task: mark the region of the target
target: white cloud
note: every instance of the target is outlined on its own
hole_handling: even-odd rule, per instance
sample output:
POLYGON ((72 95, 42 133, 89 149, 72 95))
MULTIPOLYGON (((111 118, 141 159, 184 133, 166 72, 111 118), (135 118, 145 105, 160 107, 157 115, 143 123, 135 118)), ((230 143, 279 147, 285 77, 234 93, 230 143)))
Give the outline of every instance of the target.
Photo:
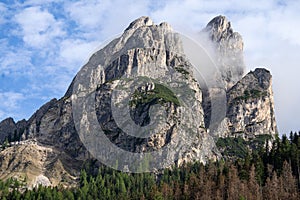
POLYGON ((4 4, 0 2, 0 24, 4 23, 5 21, 5 16, 4 18, 6 11, 7 13, 7 8, 6 8, 5 4, 4 4))
POLYGON ((51 3, 55 3, 64 2, 64 0, 42 0, 44 1, 38 0, 29 0, 25 1, 23 5, 26 6, 39 6, 51 3))
POLYGON ((11 47, 8 45, 8 41, 4 39, 3 38, 0 42, 1 49, 0 50, 0 63, 1 63, 0 67, 0 71, 2 75, 12 75, 16 76, 24 74, 29 75, 31 74, 33 70, 33 66, 31 62, 31 59, 32 53, 25 49, 20 49, 11 47))
POLYGON ((23 37, 24 42, 30 46, 38 48, 41 48, 51 43, 53 39, 57 37, 61 37, 65 35, 65 33, 63 30, 63 24, 55 19, 53 15, 46 10, 42 9, 39 7, 30 7, 26 8, 16 15, 15 18, 16 22, 20 25, 23 37))
POLYGON ((77 69, 87 62, 89 58, 95 50, 99 44, 99 42, 95 41, 87 42, 86 40, 76 39, 67 39, 63 41, 62 42, 60 46, 60 55, 61 63, 64 63, 68 65, 77 69))
POLYGON ((69 2, 65 4, 65 8, 66 12, 71 19, 77 23, 78 27, 78 31, 85 39, 102 41, 109 38, 113 35, 118 34, 124 30, 128 26, 130 22, 139 17, 145 15, 149 15, 149 5, 156 3, 148 0, 144 1, 134 0, 130 1, 114 0, 85 0, 83 1, 69 2))
POLYGON ((271 12, 270 13, 270 22, 268 25, 271 33, 275 34, 282 39, 293 44, 295 44, 300 45, 300 29, 298 28, 300 25, 299 18, 300 2, 296 1, 280 9, 277 9, 271 12))
POLYGON ((70 2, 65 5, 65 9, 70 16, 80 27, 81 28, 86 29, 86 28, 90 29, 92 28, 93 29, 99 27, 99 25, 103 23, 103 20, 109 7, 112 7, 112 1, 87 0, 83 0, 85 1, 70 2))
POLYGON ((0 108, 2 111, 3 113, 3 109, 5 111, 11 112, 15 110, 20 106, 19 102, 24 99, 24 97, 22 93, 14 92, 0 92, 0 100, 1 104, 0 108))

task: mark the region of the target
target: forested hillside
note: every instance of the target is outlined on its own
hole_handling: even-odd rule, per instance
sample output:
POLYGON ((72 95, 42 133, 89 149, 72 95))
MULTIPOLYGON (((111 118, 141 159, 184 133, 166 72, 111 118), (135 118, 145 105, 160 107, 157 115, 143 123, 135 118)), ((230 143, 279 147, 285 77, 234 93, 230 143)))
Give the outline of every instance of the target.
POLYGON ((171 170, 165 170, 162 174, 158 175, 149 173, 137 174, 131 174, 117 171, 101 166, 96 174, 92 163, 88 163, 81 173, 80 184, 78 188, 48 187, 41 186, 30 190, 22 186, 22 183, 11 179, 5 182, 0 182, 0 193, 1 199, 206 199, 290 199, 300 199, 300 181, 299 177, 300 167, 300 132, 298 133, 291 133, 289 137, 284 135, 281 139, 277 137, 273 144, 271 149, 266 145, 262 145, 256 150, 247 153, 245 157, 237 158, 233 160, 222 160, 204 165, 199 163, 189 164, 179 168, 175 168, 171 170))

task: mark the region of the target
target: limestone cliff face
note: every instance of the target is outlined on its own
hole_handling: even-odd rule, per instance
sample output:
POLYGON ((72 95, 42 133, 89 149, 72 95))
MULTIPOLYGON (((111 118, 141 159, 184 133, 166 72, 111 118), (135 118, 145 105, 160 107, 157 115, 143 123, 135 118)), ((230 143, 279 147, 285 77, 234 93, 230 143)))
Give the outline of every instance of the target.
MULTIPOLYGON (((179 155, 175 163, 179 165, 184 162, 198 161, 205 162, 209 159, 215 159, 219 156, 212 138, 206 131, 204 127, 204 119, 202 105, 202 93, 198 84, 194 78, 191 64, 186 59, 183 54, 180 38, 175 34, 167 23, 156 25, 147 17, 143 17, 130 24, 121 37, 116 39, 99 51, 95 53, 77 76, 77 83, 72 83, 72 90, 80 90, 72 95, 76 100, 82 93, 87 94, 96 90, 96 107, 98 122, 110 141, 123 150, 142 153, 157 150, 174 143, 193 143, 193 146, 183 145, 180 151, 168 151, 166 158, 166 165, 172 160, 179 155), (140 128, 135 125, 144 126, 150 125, 149 113, 155 105, 160 106, 159 112, 166 111, 165 121, 148 128, 152 130, 150 137, 144 138, 135 137, 126 134, 140 128), (118 91, 115 95, 115 103, 120 111, 113 113, 112 102, 114 91, 118 91), (130 105, 130 111, 122 113, 122 107, 126 108, 127 100, 130 105), (131 91, 136 80, 141 80, 142 84, 131 91), (91 80, 87 82, 85 74, 90 74, 91 80), (183 108, 183 104, 188 108, 193 108, 189 112, 183 108), (134 96, 128 95, 129 90, 134 96)), ((91 120, 88 120, 86 114, 78 115, 79 127, 86 126, 85 130, 94 130, 85 124, 92 124, 91 120)), ((89 113, 89 110, 82 109, 80 113, 89 113)))
POLYGON ((229 135, 233 136, 252 137, 255 135, 265 134, 269 134, 274 136, 277 132, 277 128, 275 119, 274 108, 274 104, 272 88, 272 77, 269 71, 265 69, 259 68, 251 72, 250 72, 232 87, 227 93, 228 106, 227 115, 229 132, 229 135))
POLYGON ((23 140, 35 139, 40 143, 44 145, 48 145, 53 147, 64 151, 72 157, 80 160, 84 160, 88 158, 87 152, 76 133, 73 120, 72 115, 71 99, 63 97, 59 100, 53 99, 49 102, 44 105, 29 119, 25 130, 23 134, 23 140))

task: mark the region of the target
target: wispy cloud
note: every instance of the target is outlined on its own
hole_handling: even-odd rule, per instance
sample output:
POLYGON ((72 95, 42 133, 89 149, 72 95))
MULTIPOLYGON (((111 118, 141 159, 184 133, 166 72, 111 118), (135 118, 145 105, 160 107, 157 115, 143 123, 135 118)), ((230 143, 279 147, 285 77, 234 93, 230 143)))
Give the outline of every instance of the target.
POLYGON ((145 15, 150 15, 150 9, 151 5, 157 5, 156 0, 154 1, 147 0, 143 1, 137 0, 128 1, 116 0, 85 0, 81 1, 75 1, 77 2, 70 1, 65 3, 65 10, 70 20, 74 21, 77 25, 76 30, 81 34, 87 39, 91 39, 99 38, 101 41, 108 38, 123 31, 130 22, 139 17, 145 15))
POLYGON ((6 11, 7 13, 7 8, 6 8, 5 4, 4 4, 0 2, 0 24, 4 23, 5 22, 5 18, 4 18, 6 11))
POLYGON ((100 28, 99 24, 100 25, 103 24, 103 19, 105 19, 106 12, 110 6, 111 8, 114 2, 110 1, 101 1, 93 0, 87 1, 89 0, 83 0, 85 1, 70 2, 65 5, 65 9, 66 11, 69 15, 76 23, 79 27, 81 29, 91 29, 100 28))
POLYGON ((63 41, 62 42, 60 48, 60 61, 65 63, 69 65, 67 66, 73 67, 76 69, 84 64, 95 50, 96 48, 99 44, 99 42, 95 41, 88 41, 80 39, 67 39, 63 41), (76 66, 79 64, 80 62, 80 66, 76 66))
POLYGON ((31 52, 25 49, 20 49, 12 47, 9 46, 7 40, 3 39, 4 40, 0 40, 0 46, 1 44, 0 52, 1 56, 0 57, 0 64, 1 62, 0 69, 0 74, 6 76, 15 76, 17 77, 21 75, 30 75, 33 69, 33 67, 31 63, 31 56, 32 56, 31 52))
POLYGON ((20 103, 24 98, 23 94, 22 93, 10 92, 0 92, 0 102, 2 102, 0 106, 0 117, 6 117, 10 114, 16 115, 15 111, 16 110, 20 107, 20 103))
POLYGON ((16 15, 15 18, 16 22, 20 25, 22 37, 26 44, 32 47, 41 48, 47 45, 51 44, 56 37, 61 37, 65 35, 65 33, 62 26, 63 26, 62 22, 56 20, 52 14, 48 12, 49 11, 40 7, 30 7, 26 8, 16 15))

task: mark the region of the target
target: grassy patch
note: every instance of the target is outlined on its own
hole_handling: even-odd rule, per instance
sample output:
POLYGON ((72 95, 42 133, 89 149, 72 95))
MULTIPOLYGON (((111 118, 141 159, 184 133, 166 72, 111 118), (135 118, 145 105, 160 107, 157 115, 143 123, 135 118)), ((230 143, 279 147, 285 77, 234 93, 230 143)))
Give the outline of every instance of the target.
POLYGON ((145 91, 140 91, 136 90, 133 94, 131 101, 129 103, 130 106, 132 107, 139 104, 143 104, 151 102, 156 103, 158 103, 162 105, 165 103, 169 102, 173 103, 178 106, 180 106, 180 103, 178 99, 175 95, 170 89, 163 85, 156 82, 153 90, 145 91))

